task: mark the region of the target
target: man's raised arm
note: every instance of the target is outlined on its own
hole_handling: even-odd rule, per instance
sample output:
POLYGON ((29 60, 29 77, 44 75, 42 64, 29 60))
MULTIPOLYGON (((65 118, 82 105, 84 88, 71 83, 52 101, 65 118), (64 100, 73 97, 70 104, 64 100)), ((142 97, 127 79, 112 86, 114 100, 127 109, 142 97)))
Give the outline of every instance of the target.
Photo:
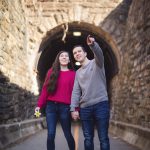
POLYGON ((87 43, 92 51, 93 51, 96 63, 101 67, 103 67, 104 61, 103 51, 102 50, 98 44, 95 40, 94 38, 89 35, 87 38, 87 43))

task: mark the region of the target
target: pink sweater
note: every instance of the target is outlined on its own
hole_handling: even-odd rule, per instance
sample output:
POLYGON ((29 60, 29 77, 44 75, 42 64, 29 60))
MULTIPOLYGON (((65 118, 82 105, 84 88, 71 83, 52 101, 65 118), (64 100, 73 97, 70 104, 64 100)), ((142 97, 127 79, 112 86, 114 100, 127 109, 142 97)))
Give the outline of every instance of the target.
POLYGON ((52 71, 50 68, 48 72, 44 83, 42 89, 40 96, 38 100, 38 107, 43 108, 41 107, 45 106, 47 101, 51 101, 63 103, 68 104, 72 103, 71 102, 71 96, 73 88, 75 76, 75 72, 70 70, 68 71, 60 71, 56 87, 57 87, 57 88, 55 92, 51 94, 52 93, 48 93, 47 88, 47 84, 50 77, 50 75, 52 71))

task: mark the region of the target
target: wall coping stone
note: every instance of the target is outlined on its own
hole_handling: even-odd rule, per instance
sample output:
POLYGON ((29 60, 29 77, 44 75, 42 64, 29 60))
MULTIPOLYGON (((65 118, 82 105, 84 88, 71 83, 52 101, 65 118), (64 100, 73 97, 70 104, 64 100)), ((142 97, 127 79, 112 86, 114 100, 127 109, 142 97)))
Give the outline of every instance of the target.
POLYGON ((110 129, 109 127, 110 133, 111 133, 118 136, 118 137, 131 144, 143 150, 149 150, 150 144, 150 129, 148 128, 144 128, 138 125, 133 125, 131 124, 118 121, 111 120, 110 123, 110 129))
POLYGON ((42 118, 26 120, 21 122, 19 122, 8 124, 4 124, 0 125, 0 149, 2 149, 6 148, 12 144, 33 134, 34 134, 39 131, 43 129, 44 127, 45 129, 45 119, 44 117, 42 118))

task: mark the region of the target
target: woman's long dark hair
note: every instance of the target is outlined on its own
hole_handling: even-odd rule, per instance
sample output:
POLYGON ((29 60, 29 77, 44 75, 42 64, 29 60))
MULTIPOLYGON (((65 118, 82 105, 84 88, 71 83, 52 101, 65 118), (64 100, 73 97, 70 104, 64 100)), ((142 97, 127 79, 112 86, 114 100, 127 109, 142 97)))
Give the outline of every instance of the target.
POLYGON ((53 93, 56 89, 57 80, 59 76, 60 69, 60 65, 59 58, 60 54, 66 52, 64 53, 68 53, 69 58, 70 62, 68 64, 68 68, 72 70, 75 69, 73 67, 73 63, 69 54, 67 51, 60 51, 57 55, 54 62, 52 66, 52 70, 49 81, 48 82, 48 89, 47 89, 49 93, 53 93))

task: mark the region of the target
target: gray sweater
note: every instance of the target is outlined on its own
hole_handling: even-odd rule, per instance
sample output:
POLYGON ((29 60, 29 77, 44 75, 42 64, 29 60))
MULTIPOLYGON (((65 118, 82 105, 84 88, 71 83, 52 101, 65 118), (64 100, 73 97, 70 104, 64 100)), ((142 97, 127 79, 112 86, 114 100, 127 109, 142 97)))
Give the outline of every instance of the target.
POLYGON ((94 44, 90 46, 90 47, 94 54, 94 59, 89 61, 89 63, 84 66, 82 66, 78 69, 76 73, 74 85, 71 100, 71 111, 75 111, 75 107, 79 107, 83 108, 89 106, 91 106, 95 104, 103 101, 107 101, 108 99, 106 84, 105 70, 104 67, 104 59, 102 50, 96 42, 94 42, 94 44))

